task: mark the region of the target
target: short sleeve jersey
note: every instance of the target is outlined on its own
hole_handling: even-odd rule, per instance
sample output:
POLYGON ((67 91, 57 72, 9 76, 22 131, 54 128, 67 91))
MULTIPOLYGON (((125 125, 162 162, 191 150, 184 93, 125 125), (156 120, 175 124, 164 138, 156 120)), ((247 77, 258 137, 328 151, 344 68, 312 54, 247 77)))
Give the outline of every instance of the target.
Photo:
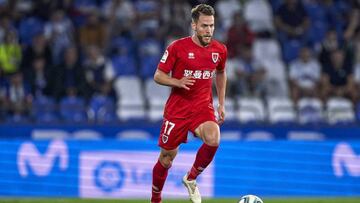
POLYGON ((158 69, 166 73, 170 73, 173 78, 181 79, 183 77, 192 77, 195 81, 194 85, 189 86, 190 90, 185 90, 187 89, 173 87, 170 95, 165 106, 164 117, 180 118, 186 118, 199 111, 204 108, 212 108, 212 80, 215 76, 216 70, 220 71, 224 71, 227 54, 227 49, 223 44, 213 39, 208 46, 204 47, 195 44, 190 36, 175 41, 169 45, 159 63, 158 69))

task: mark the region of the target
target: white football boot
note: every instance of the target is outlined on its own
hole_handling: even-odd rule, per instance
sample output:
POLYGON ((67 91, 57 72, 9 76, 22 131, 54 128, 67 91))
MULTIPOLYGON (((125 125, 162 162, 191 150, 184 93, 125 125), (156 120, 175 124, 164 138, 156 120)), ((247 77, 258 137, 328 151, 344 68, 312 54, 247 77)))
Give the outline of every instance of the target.
POLYGON ((188 176, 188 174, 186 174, 183 178, 182 182, 185 187, 187 188, 189 195, 190 200, 194 203, 201 203, 201 196, 199 190, 197 186, 196 180, 187 180, 188 176))

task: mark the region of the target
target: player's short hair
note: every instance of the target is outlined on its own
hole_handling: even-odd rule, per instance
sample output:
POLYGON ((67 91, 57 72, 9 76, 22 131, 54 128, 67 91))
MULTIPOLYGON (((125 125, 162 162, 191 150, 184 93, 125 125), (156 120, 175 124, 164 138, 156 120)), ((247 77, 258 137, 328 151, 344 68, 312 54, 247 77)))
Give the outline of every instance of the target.
POLYGON ((201 14, 209 16, 213 16, 215 15, 215 11, 213 7, 209 5, 205 4, 198 4, 200 5, 196 5, 193 9, 192 7, 191 14, 192 20, 193 22, 197 22, 201 14))

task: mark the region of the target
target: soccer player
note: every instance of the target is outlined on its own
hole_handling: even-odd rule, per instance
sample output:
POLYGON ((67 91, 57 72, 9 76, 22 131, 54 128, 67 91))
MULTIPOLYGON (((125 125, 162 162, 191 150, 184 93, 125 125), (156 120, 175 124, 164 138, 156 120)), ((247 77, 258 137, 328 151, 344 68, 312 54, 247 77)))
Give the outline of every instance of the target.
POLYGON ((153 169, 153 178, 151 203, 157 203, 161 202, 161 194, 168 172, 177 153, 180 144, 187 142, 187 134, 189 130, 196 136, 200 138, 203 142, 197 153, 193 166, 183 178, 182 182, 187 189, 189 193, 190 200, 195 203, 201 203, 201 197, 196 182, 197 177, 211 162, 218 148, 220 139, 220 134, 219 125, 224 122, 225 114, 225 110, 224 106, 226 83, 225 63, 227 55, 227 50, 225 46, 212 38, 214 30, 214 17, 215 11, 211 6, 204 4, 200 4, 191 9, 192 20, 191 25, 194 35, 179 39, 170 44, 161 59, 154 75, 154 80, 159 84, 172 87, 172 90, 165 107, 164 114, 164 118, 159 138, 158 143, 161 148, 159 158, 153 169), (215 83, 219 100, 217 110, 219 117, 216 119, 212 102, 212 83, 213 77, 216 77, 215 83))

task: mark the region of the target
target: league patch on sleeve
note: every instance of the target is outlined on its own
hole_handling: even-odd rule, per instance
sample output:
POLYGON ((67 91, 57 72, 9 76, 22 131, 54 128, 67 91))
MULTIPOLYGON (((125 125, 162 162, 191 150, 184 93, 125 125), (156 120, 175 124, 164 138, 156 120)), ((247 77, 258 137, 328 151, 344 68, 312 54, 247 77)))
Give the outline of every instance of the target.
POLYGON ((168 57, 168 50, 166 50, 161 59, 160 62, 165 63, 168 57))

